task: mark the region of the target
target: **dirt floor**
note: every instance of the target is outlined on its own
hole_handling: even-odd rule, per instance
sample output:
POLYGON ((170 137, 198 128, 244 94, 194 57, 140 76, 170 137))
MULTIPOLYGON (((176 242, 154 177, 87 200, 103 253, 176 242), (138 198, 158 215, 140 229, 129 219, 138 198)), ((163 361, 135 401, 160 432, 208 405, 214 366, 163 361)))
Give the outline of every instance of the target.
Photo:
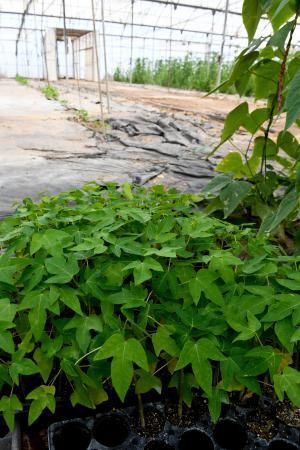
MULTIPOLYGON (((218 142, 226 114, 241 102, 238 96, 216 95, 205 97, 201 93, 148 86, 133 86, 111 82, 111 110, 109 115, 106 110, 106 97, 103 98, 106 126, 94 121, 100 118, 100 106, 98 101, 97 84, 92 82, 65 80, 54 83, 60 93, 60 101, 48 101, 40 91, 41 82, 32 81, 29 86, 21 86, 15 80, 1 79, 0 84, 0 217, 14 209, 14 203, 27 196, 36 198, 41 193, 54 194, 92 180, 100 182, 114 181, 120 183, 128 180, 144 185, 162 183, 182 190, 196 192, 212 178, 214 166, 228 150, 246 147, 248 140, 246 133, 240 132, 233 142, 225 145, 207 162, 207 155, 218 142), (89 116, 87 122, 78 119, 78 110, 86 110, 89 116)), ((273 132, 282 124, 278 122, 273 132)), ((255 105, 250 101, 251 108, 255 105)))

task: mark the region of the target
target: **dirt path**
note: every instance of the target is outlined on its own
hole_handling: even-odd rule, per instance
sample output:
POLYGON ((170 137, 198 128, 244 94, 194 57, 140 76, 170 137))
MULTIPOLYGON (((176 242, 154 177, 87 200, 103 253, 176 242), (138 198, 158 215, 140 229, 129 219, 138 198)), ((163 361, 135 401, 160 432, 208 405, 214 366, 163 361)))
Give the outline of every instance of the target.
MULTIPOLYGON (((0 84, 1 103, 0 108, 0 215, 12 210, 12 203, 28 196, 36 198, 40 193, 54 194, 93 180, 100 182, 114 181, 120 183, 130 181, 144 185, 161 183, 186 191, 198 192, 214 175, 213 168, 227 152, 238 147, 243 150, 248 144, 248 135, 243 132, 238 133, 233 142, 227 143, 207 162, 207 156, 219 140, 226 114, 241 102, 240 97, 227 95, 214 95, 205 98, 201 93, 148 86, 133 86, 111 82, 111 114, 106 116, 107 126, 104 134, 102 126, 90 127, 94 119, 99 119, 100 110, 96 83, 90 82, 61 81, 55 84, 60 92, 60 102, 46 100, 39 90, 39 82, 31 82, 31 87, 23 87, 13 80, 1 79, 0 84), (80 124, 78 120, 78 110, 87 110, 89 117, 89 123, 80 124)), ((271 132, 275 135, 282 126, 284 118, 280 118, 271 132)), ((255 107, 253 101, 248 99, 251 108, 255 107)))

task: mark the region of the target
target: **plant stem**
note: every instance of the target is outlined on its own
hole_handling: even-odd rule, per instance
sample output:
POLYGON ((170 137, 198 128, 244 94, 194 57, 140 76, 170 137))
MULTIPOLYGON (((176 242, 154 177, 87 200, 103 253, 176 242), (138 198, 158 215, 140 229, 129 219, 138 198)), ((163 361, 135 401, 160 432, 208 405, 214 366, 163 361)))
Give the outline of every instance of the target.
MULTIPOLYGON (((138 407, 140 422, 142 428, 145 429, 145 420, 144 411, 144 407, 141 394, 137 393, 136 393, 138 401, 138 407)), ((134 375, 134 383, 136 387, 136 375, 134 375)))
POLYGON ((291 46, 294 33, 297 25, 297 22, 299 15, 297 11, 293 24, 291 31, 290 31, 288 43, 286 48, 284 54, 279 74, 277 87, 277 91, 272 103, 268 125, 264 133, 264 143, 262 151, 261 171, 266 177, 266 165, 267 157, 266 152, 268 139, 272 124, 273 124, 276 105, 277 100, 277 109, 279 114, 282 108, 283 100, 283 92, 284 82, 286 70, 286 65, 291 46))
POLYGON ((144 411, 144 407, 141 394, 137 394, 138 402, 138 407, 140 420, 141 426, 144 430, 145 426, 145 420, 144 411))
POLYGON ((180 370, 179 379, 179 395, 178 410, 178 414, 179 418, 181 418, 183 414, 183 403, 184 385, 184 370, 182 369, 180 370))

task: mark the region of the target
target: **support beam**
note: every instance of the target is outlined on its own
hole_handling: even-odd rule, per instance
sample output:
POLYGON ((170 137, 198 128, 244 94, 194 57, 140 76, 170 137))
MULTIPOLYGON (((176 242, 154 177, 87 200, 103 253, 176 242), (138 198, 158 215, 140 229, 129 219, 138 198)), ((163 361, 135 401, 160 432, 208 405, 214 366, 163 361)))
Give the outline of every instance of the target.
POLYGON ((224 51, 226 36, 227 22, 228 18, 229 6, 229 0, 226 0, 225 13, 224 20, 222 37, 222 41, 220 53, 219 58, 219 63, 217 77, 217 86, 219 86, 221 82, 222 68, 223 61, 224 55, 224 51))
POLYGON ((134 20, 134 0, 131 0, 131 34, 130 53, 130 75, 129 79, 131 85, 132 84, 133 78, 133 46, 134 20))
POLYGON ((67 33, 66 18, 66 11, 65 0, 62 0, 63 9, 63 13, 64 31, 64 35, 65 53, 65 64, 66 80, 68 80, 68 41, 67 33))
MULTIPOLYGON (((165 5, 171 5, 175 7, 175 8, 180 7, 196 9, 216 12, 219 13, 224 13, 224 10, 220 8, 211 7, 207 6, 196 5, 181 3, 179 1, 159 0, 140 0, 138 1, 155 3, 165 5)), ((243 14, 237 11, 229 10, 228 10, 228 14, 236 15, 240 16, 243 14)))
MULTIPOLYGON (((142 36, 134 35, 133 38, 136 39, 153 41, 169 42, 171 38, 165 38, 142 36)), ((172 42, 175 42, 185 44, 195 44, 200 45, 207 46, 207 42, 202 41, 186 40, 176 39, 172 38, 172 42)), ((106 38, 107 37, 121 37, 125 39, 131 39, 131 35, 105 33, 106 38)), ((6 26, 1 26, 1 29, 9 29, 16 30, 20 29, 18 27, 6 26)), ((38 32, 44 31, 44 30, 37 28, 38 29, 32 28, 23 28, 23 30, 32 31, 40 31, 38 32)), ((235 44, 231 44, 231 47, 236 48, 242 48, 242 46, 235 44)), ((204 34, 208 35, 207 34, 211 35, 211 32, 207 32, 204 34)), ((298 49, 298 47, 295 43, 294 47, 298 49)), ((103 36, 102 32, 97 35, 103 36)), ((11 42, 15 42, 15 40, 11 40, 11 42)))
MULTIPOLYGON (((160 26, 152 24, 148 24, 134 23, 134 27, 142 27, 154 29, 168 30, 171 28, 168 26, 160 26)), ((192 30, 183 28, 173 27, 172 30, 174 31, 178 31, 182 33, 188 33, 201 34, 207 35, 207 31, 196 30, 192 30)), ((131 25, 131 22, 124 21, 105 20, 105 23, 120 25, 124 26, 131 25)), ((86 22, 92 22, 92 19, 88 18, 82 18, 67 16, 66 19, 69 20, 78 20, 86 22)), ((35 15, 46 18, 50 18, 63 19, 63 16, 57 15, 53 15, 45 14, 43 15, 39 14, 35 15)), ((248 36, 238 36, 229 34, 225 37, 243 39, 248 41, 248 36)), ((22 14, 17 12, 11 11, 1 11, 1 14, 18 15, 22 14)), ((223 36, 223 33, 214 32, 214 36, 223 36)), ((34 13, 28 13, 27 16, 34 16, 34 13)), ((96 19, 96 23, 102 21, 96 19)))

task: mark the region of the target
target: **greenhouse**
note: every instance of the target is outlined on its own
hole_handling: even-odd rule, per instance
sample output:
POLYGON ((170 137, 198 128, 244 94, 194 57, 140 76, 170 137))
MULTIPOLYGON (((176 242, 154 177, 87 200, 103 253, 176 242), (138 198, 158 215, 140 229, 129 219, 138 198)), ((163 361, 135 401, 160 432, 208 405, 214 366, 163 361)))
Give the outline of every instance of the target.
POLYGON ((0 0, 0 450, 297 450, 300 446, 300 0, 39 0, 0 0))

